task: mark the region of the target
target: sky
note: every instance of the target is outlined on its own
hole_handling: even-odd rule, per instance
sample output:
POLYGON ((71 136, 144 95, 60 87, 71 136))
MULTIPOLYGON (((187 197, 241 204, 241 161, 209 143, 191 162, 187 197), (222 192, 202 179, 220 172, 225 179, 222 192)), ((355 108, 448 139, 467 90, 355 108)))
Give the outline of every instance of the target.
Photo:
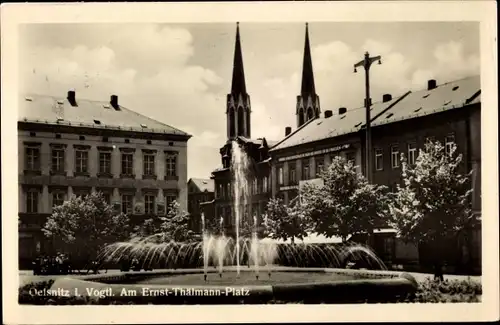
MULTIPOLYGON (((188 177, 209 178, 211 172, 221 164, 219 150, 226 142, 225 98, 230 89, 236 24, 220 23, 186 24, 31 24, 21 26, 19 54, 20 92, 64 96, 69 89, 74 88, 79 99, 108 100, 111 94, 117 94, 121 105, 180 129, 192 135, 188 143, 188 177)), ((478 74, 480 70, 479 37, 479 24, 472 22, 416 22, 395 23, 326 22, 308 24, 316 88, 322 111, 329 110, 336 112, 339 107, 358 108, 364 104, 364 73, 358 69, 358 73, 353 73, 353 65, 362 59, 367 50, 371 56, 382 55, 382 64, 372 66, 370 73, 372 102, 380 101, 385 92, 397 97, 409 90, 417 90, 425 87, 428 79, 436 79, 438 84, 478 74)), ((296 129, 295 106, 300 87, 305 30, 305 23, 239 23, 247 88, 252 104, 252 138, 283 139, 286 126, 296 129)))

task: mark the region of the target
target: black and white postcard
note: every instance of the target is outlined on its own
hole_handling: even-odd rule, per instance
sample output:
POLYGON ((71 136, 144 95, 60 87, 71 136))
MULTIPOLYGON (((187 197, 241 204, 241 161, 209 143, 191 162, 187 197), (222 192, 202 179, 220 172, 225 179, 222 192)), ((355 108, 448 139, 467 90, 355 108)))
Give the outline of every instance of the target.
POLYGON ((15 4, 2 6, 2 175, 3 284, 5 322, 14 324, 57 323, 275 321, 367 321, 498 320, 498 231, 497 54, 495 3, 490 1, 402 2, 324 2, 201 3, 15 4))

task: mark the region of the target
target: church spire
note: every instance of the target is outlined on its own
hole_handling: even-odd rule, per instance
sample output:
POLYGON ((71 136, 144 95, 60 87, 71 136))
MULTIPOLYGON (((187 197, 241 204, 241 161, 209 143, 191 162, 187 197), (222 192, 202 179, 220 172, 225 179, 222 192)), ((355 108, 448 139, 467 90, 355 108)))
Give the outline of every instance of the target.
POLYGON ((315 87, 313 70, 310 46, 308 27, 308 23, 306 23, 304 52, 303 61, 302 81, 301 94, 315 94, 315 87))
POLYGON ((227 95, 227 107, 226 111, 227 117, 227 137, 229 141, 239 136, 250 138, 251 134, 251 111, 250 96, 247 94, 243 64, 239 27, 239 23, 237 23, 235 46, 232 78, 231 93, 227 95))
POLYGON ((246 94, 246 87, 244 71, 242 55, 240 36, 239 27, 239 23, 237 23, 236 35, 234 56, 233 67, 232 83, 231 92, 233 94, 246 94))
POLYGON ((302 71, 302 77, 301 92, 297 99, 296 115, 297 119, 297 127, 300 127, 308 121, 312 119, 320 117, 320 105, 319 98, 316 93, 315 88, 314 76, 313 72, 311 51, 309 37, 308 23, 306 23, 304 53, 302 71))

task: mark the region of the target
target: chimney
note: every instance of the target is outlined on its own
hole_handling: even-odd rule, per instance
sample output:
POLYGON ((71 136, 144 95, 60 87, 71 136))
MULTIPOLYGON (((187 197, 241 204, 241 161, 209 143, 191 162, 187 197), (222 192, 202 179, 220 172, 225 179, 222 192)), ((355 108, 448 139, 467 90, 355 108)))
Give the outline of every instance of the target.
POLYGON ((120 110, 120 108, 118 104, 118 96, 116 95, 111 95, 110 99, 110 103, 112 107, 116 110, 120 110))
POLYGON ((390 94, 384 94, 383 96, 383 100, 382 100, 384 103, 392 100, 392 95, 390 94))
POLYGON ((292 128, 290 127, 286 127, 285 130, 285 136, 287 136, 291 134, 292 130, 292 128))
POLYGON ((72 106, 77 106, 76 99, 76 95, 74 90, 69 90, 71 91, 68 91, 67 95, 67 99, 71 105, 72 106))
POLYGON ((340 107, 339 110, 339 115, 345 114, 347 110, 345 107, 340 107))
POLYGON ((333 114, 331 110, 326 110, 324 113, 324 117, 327 118, 331 117, 333 114))
POLYGON ((430 80, 428 80, 428 90, 431 90, 436 88, 437 87, 437 83, 436 80, 432 79, 430 80))

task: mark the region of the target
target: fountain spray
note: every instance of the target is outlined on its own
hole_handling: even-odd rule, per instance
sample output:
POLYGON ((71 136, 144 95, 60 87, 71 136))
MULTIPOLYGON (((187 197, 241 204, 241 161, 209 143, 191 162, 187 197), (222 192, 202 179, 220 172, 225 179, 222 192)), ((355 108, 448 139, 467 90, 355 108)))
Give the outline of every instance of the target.
POLYGON ((204 272, 204 278, 205 282, 207 279, 208 259, 208 251, 209 253, 208 247, 209 243, 209 239, 206 234, 205 225, 205 217, 203 212, 201 213, 202 233, 202 238, 203 252, 204 272))
POLYGON ((251 251, 253 252, 253 256, 254 264, 256 274, 256 278, 258 281, 259 275, 259 243, 257 233, 257 216, 254 212, 253 219, 253 223, 252 240, 251 247, 252 247, 251 251))
POLYGON ((240 274, 240 244, 239 231, 241 215, 247 205, 248 199, 248 178, 247 174, 249 167, 248 158, 246 154, 236 141, 232 141, 232 147, 231 164, 233 176, 233 187, 234 195, 233 208, 235 216, 236 232, 236 264, 238 277, 240 274))

